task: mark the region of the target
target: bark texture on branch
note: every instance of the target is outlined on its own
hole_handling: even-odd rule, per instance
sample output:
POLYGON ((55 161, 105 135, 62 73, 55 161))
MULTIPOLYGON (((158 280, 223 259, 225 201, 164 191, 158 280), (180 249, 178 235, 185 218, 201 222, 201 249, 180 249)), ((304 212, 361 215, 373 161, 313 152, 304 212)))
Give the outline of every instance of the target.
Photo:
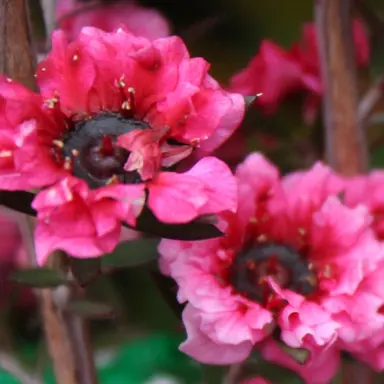
POLYGON ((358 118, 358 91, 352 27, 351 0, 316 0, 315 9, 315 16, 317 29, 319 58, 324 89, 323 106, 323 112, 327 153, 327 160, 336 170, 346 175, 351 175, 367 171, 368 167, 367 146, 363 130, 358 118))
MULTIPOLYGON (((358 114, 358 92, 355 57, 352 28, 351 0, 315 0, 315 14, 317 33, 319 58, 324 89, 323 102, 323 116, 328 163, 337 171, 348 177, 368 170, 368 160, 367 145, 361 119, 358 114)), ((374 379, 374 373, 368 366, 353 362, 344 362, 342 376, 342 383, 349 384, 372 384, 374 379)))
POLYGON ((31 89, 36 90, 36 84, 34 74, 36 63, 36 57, 34 53, 33 41, 30 28, 28 10, 25 0, 0 0, 0 73, 8 76, 18 81, 31 89))

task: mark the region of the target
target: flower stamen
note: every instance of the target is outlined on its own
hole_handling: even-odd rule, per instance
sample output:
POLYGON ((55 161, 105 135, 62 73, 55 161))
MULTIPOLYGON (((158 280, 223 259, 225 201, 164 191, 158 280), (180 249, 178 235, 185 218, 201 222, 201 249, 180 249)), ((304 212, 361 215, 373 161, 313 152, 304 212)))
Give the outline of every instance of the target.
POLYGON ((72 162, 72 158, 70 157, 65 157, 63 165, 63 168, 69 171, 72 171, 73 164, 72 162))
POLYGON ((0 151, 0 158, 2 158, 11 157, 12 155, 12 151, 6 150, 2 150, 4 151, 0 151))
POLYGON ((64 148, 64 142, 60 140, 53 140, 52 143, 57 147, 61 149, 64 148))
POLYGON ((308 295, 316 290, 318 283, 317 277, 310 269, 306 262, 302 260, 300 254, 294 249, 288 246, 270 243, 257 244, 257 243, 244 253, 237 256, 232 265, 230 275, 230 280, 235 289, 241 294, 250 299, 261 303, 266 306, 270 306, 275 307, 281 305, 281 299, 277 298, 276 294, 270 284, 270 278, 283 289, 291 289, 301 294, 308 295))

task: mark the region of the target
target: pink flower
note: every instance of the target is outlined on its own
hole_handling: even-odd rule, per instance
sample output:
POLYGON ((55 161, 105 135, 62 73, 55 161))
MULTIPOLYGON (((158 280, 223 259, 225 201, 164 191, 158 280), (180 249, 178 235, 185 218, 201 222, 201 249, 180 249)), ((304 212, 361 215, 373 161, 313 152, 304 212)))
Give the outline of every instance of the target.
POLYGON ((125 25, 130 32, 138 36, 142 36, 151 40, 171 35, 170 34, 170 27, 168 22, 157 10, 140 6, 134 1, 118 1, 107 4, 97 0, 90 3, 86 3, 78 0, 58 0, 56 6, 56 18, 59 28, 64 30, 71 40, 75 39, 83 27, 88 26, 97 27, 109 33, 121 25, 125 25))
POLYGON ((262 93, 262 97, 257 100, 256 104, 261 106, 267 114, 275 113, 283 99, 289 94, 302 89, 302 70, 300 64, 292 53, 287 52, 271 41, 266 40, 261 43, 258 54, 253 58, 245 69, 234 75, 231 79, 231 84, 230 88, 244 95, 252 95, 262 93))
POLYGON ((258 153, 253 153, 237 168, 239 206, 236 214, 222 214, 220 228, 228 235, 223 238, 197 242, 163 240, 159 246, 161 271, 173 277, 178 285, 178 301, 187 303, 183 316, 188 338, 179 348, 201 362, 209 364, 231 364, 246 359, 253 348, 270 336, 276 327, 280 328, 282 341, 291 347, 299 348, 309 344, 317 348, 330 348, 335 342, 343 324, 339 318, 339 310, 345 311, 345 299, 353 296, 363 278, 373 270, 382 256, 381 248, 370 229, 371 219, 365 207, 346 208, 335 195, 343 189, 343 183, 330 169, 319 163, 308 171, 303 171, 281 178, 277 169, 258 153))
POLYGON ((344 197, 345 203, 349 206, 354 207, 360 204, 364 205, 368 208, 374 219, 372 225, 379 240, 384 240, 384 172, 380 170, 374 170, 368 175, 361 175, 349 178, 346 181, 345 195, 344 197))
MULTIPOLYGON (((293 45, 289 50, 285 50, 269 40, 263 41, 257 54, 249 63, 247 67, 232 77, 230 83, 230 89, 245 95, 263 94, 255 103, 267 114, 275 113, 285 98, 290 94, 301 91, 308 94, 304 107, 304 120, 311 125, 316 117, 322 93, 322 85, 320 74, 315 28, 313 24, 304 24, 302 41, 293 45)), ((357 18, 353 23, 353 30, 357 64, 361 67, 367 67, 370 54, 367 35, 363 25, 357 18)))
POLYGON ((173 37, 151 41, 137 37, 120 29, 112 34, 88 27, 83 29, 75 42, 68 43, 62 30, 54 32, 52 51, 40 65, 36 74, 42 95, 33 93, 9 79, 0 78, 0 189, 23 190, 45 188, 36 197, 33 206, 39 213, 36 232, 38 261, 43 264, 52 249, 61 248, 78 257, 96 257, 113 249, 119 237, 122 222, 134 227, 145 203, 159 221, 169 224, 183 224, 203 215, 235 210, 237 203, 237 186, 233 175, 224 163, 213 157, 204 158, 185 173, 175 173, 175 167, 198 148, 206 153, 215 149, 238 127, 244 114, 244 101, 242 95, 225 92, 207 73, 209 64, 201 58, 190 58, 185 46, 179 38, 173 37))
MULTIPOLYGON (((384 271, 384 264, 382 261, 374 270, 363 279, 353 297, 345 298, 342 308, 339 303, 338 315, 339 321, 343 322, 343 327, 339 333, 339 347, 351 353, 353 357, 370 365, 379 372, 384 369, 384 287, 383 279, 384 271)), ((334 303, 330 299, 329 307, 334 306, 334 303)))

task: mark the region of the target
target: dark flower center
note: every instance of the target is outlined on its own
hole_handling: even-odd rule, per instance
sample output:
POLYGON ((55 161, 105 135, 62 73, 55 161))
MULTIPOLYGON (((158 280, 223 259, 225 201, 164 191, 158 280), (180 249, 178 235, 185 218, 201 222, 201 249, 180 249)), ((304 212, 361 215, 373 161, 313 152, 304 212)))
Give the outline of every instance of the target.
POLYGON ((107 184, 114 180, 129 184, 140 183, 142 181, 137 171, 128 172, 123 169, 130 152, 116 145, 118 136, 128 133, 134 130, 151 129, 145 122, 136 120, 132 118, 125 118, 118 114, 107 113, 109 114, 100 114, 91 119, 82 121, 76 122, 73 128, 62 141, 63 145, 61 150, 62 158, 66 167, 71 169, 74 175, 87 181, 91 188, 99 187, 107 184))
POLYGON ((254 245, 245 252, 236 257, 230 271, 230 282, 239 293, 268 307, 269 304, 275 305, 278 300, 266 279, 270 276, 282 289, 289 289, 304 295, 309 295, 315 291, 317 286, 316 275, 309 268, 308 264, 301 258, 299 253, 295 249, 289 246, 269 243, 254 245))

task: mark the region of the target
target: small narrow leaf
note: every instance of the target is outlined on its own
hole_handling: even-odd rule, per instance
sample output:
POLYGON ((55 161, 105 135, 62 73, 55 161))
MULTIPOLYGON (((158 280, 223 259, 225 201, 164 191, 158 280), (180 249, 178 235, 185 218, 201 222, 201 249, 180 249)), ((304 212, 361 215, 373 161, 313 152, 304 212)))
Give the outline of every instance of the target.
POLYGON ((83 300, 75 300, 71 301, 66 305, 64 309, 73 313, 79 316, 89 318, 110 318, 115 316, 114 310, 109 305, 104 303, 91 301, 85 299, 83 300))
POLYGON ((195 220, 195 223, 200 223, 216 225, 219 223, 217 215, 213 214, 207 214, 201 216, 195 220))
POLYGON ((69 257, 69 263, 71 271, 79 285, 83 287, 87 286, 89 284, 97 278, 101 273, 101 258, 81 259, 69 257))
POLYGON ((18 212, 24 213, 28 215, 36 216, 36 212, 31 206, 33 200, 35 196, 35 194, 29 192, 23 191, 8 191, 2 190, 4 191, 0 191, 0 205, 3 205, 9 208, 18 212))
POLYGON ((133 229, 168 239, 192 241, 215 238, 223 236, 223 233, 216 227, 212 224, 198 221, 199 219, 186 224, 166 224, 158 221, 151 211, 146 206, 137 220, 136 227, 133 229))
POLYGON ((10 277, 10 280, 20 284, 31 286, 37 288, 51 288, 66 284, 69 282, 65 278, 65 276, 54 270, 46 268, 32 268, 30 269, 25 269, 14 272, 10 277))
POLYGON ((252 106, 256 99, 257 99, 262 96, 262 93, 260 93, 255 95, 249 96, 244 96, 245 102, 245 106, 247 110, 250 106, 252 106))

